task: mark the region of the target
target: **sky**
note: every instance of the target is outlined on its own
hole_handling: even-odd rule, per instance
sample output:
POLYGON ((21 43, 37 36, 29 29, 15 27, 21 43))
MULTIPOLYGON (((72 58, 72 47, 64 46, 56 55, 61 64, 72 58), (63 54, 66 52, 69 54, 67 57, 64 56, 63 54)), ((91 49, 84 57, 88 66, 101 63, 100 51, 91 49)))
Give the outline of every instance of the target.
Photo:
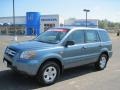
MULTIPOLYGON (((108 19, 110 21, 116 22, 120 22, 120 0, 15 0, 15 15, 18 16, 25 16, 26 14, 26 12, 39 12, 42 14, 40 15, 51 14, 56 14, 60 15, 60 22, 62 22, 66 19, 71 18, 84 19, 85 17, 85 12, 83 12, 83 9, 88 9, 91 11, 88 14, 88 18, 91 19, 100 19, 100 20, 104 19, 108 19)), ((3 17, 12 16, 12 1, 14 0, 0 0, 0 17, 3 17)))

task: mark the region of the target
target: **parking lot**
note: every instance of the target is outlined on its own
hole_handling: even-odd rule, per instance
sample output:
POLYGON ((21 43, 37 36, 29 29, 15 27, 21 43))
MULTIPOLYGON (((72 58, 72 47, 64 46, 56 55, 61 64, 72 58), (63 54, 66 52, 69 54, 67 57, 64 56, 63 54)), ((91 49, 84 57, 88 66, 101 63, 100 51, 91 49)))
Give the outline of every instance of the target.
MULTIPOLYGON (((107 67, 105 70, 101 71, 96 71, 93 66, 93 65, 84 66, 71 69, 65 71, 63 75, 61 77, 56 84, 50 86, 42 87, 38 84, 34 78, 13 73, 9 68, 5 67, 5 66, 2 61, 3 55, 4 50, 7 45, 11 43, 13 43, 13 37, 11 36, 0 36, 0 90, 40 90, 38 89, 43 90, 120 90, 120 37, 118 37, 113 34, 111 36, 110 34, 113 44, 113 55, 109 62, 107 67)), ((35 37, 27 37, 19 36, 18 39, 18 41, 22 41, 27 40, 34 38, 35 37)))

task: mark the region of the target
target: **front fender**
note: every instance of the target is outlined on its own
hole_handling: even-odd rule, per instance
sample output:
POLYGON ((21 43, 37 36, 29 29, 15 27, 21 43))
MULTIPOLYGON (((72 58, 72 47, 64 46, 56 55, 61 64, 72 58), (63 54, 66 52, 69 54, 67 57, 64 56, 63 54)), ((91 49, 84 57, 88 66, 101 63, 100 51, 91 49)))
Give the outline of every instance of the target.
POLYGON ((54 58, 60 61, 62 64, 63 65, 62 55, 61 57, 60 55, 55 53, 50 53, 52 54, 47 54, 42 56, 40 60, 41 64, 47 60, 53 58, 54 58))

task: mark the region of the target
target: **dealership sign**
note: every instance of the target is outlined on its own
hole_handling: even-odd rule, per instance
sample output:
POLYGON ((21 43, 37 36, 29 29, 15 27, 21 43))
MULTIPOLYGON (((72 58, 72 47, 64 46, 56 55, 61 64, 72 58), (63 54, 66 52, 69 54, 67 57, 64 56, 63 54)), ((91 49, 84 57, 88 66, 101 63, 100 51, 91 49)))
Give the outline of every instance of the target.
MULTIPOLYGON (((98 20, 96 19, 90 19, 88 20, 87 21, 87 26, 90 27, 98 27, 98 20)), ((80 20, 75 20, 73 24, 73 25, 78 26, 82 26, 82 27, 86 26, 86 20, 84 19, 80 20)))

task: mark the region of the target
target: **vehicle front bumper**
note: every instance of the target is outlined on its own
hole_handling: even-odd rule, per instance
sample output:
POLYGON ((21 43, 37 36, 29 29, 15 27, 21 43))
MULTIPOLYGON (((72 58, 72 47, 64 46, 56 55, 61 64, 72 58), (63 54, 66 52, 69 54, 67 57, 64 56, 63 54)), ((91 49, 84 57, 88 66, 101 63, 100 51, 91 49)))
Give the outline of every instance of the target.
POLYGON ((6 62, 7 62, 7 67, 8 67, 14 70, 18 71, 22 73, 27 74, 31 76, 35 76, 37 73, 39 69, 40 65, 39 60, 14 60, 12 61, 8 59, 4 58, 3 61, 6 62))

